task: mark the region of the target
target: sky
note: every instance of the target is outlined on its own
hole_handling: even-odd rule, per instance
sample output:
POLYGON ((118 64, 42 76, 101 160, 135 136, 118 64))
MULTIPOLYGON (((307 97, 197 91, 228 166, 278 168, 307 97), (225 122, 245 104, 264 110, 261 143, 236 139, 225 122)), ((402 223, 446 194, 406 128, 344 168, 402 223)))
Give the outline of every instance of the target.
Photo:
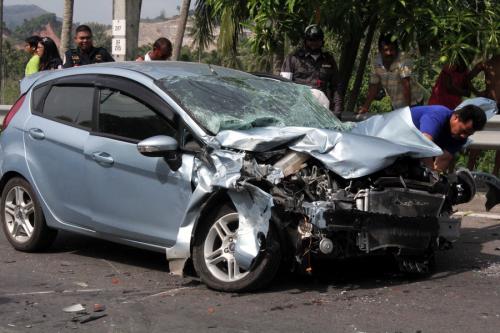
MULTIPOLYGON (((112 24, 112 8, 113 0, 74 0, 74 22, 84 23, 89 22, 98 22, 104 24, 112 24)), ((159 16, 164 9, 166 17, 178 14, 177 6, 180 6, 182 0, 142 0, 141 18, 153 18, 159 16)), ((64 0, 4 0, 4 6, 12 5, 29 4, 34 4, 45 10, 55 13, 59 17, 63 17, 64 0)), ((191 8, 196 1, 191 0, 191 8)))

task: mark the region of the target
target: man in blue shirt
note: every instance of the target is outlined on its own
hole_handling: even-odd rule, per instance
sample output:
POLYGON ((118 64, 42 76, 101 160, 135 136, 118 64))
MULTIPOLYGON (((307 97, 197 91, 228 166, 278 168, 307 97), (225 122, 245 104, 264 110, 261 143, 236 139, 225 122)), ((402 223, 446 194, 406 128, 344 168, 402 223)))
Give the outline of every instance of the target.
POLYGON ((484 128, 486 121, 486 116, 484 111, 479 107, 472 105, 467 105, 460 109, 453 111, 444 106, 438 105, 430 105, 426 106, 419 106, 411 108, 412 119, 415 126, 429 139, 439 146, 443 151, 443 155, 434 158, 427 158, 423 161, 428 167, 438 171, 445 171, 453 160, 454 156, 463 146, 467 142, 467 138, 475 132, 484 128))

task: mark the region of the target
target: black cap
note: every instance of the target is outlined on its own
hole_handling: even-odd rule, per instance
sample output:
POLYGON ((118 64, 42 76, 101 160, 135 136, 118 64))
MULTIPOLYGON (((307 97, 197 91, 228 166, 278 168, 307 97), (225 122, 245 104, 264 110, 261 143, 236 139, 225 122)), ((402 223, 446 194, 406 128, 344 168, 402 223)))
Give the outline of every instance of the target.
POLYGON ((307 40, 323 40, 324 38, 324 34, 322 30, 318 25, 314 24, 307 26, 304 32, 304 39, 307 40))

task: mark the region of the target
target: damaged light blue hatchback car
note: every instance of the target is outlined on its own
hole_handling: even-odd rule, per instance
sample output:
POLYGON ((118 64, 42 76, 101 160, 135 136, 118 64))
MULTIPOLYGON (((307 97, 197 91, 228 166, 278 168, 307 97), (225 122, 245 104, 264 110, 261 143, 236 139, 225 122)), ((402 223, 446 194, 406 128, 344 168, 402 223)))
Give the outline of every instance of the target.
POLYGON ((476 190, 469 172, 440 176, 423 167, 417 159, 441 154, 441 150, 426 138, 413 126, 409 110, 403 109, 356 124, 342 123, 315 100, 308 87, 205 64, 169 62, 153 63, 122 62, 86 66, 33 75, 22 81, 22 95, 6 116, 0 138, 1 198, 2 227, 11 244, 20 251, 38 251, 50 246, 58 229, 70 231, 166 253, 171 272, 182 274, 189 265, 209 288, 226 291, 242 291, 260 288, 273 279, 280 265, 306 268, 312 257, 341 258, 385 253, 396 257, 403 271, 426 273, 436 249, 445 247, 458 236, 461 221, 450 218, 452 205, 470 200, 476 190))

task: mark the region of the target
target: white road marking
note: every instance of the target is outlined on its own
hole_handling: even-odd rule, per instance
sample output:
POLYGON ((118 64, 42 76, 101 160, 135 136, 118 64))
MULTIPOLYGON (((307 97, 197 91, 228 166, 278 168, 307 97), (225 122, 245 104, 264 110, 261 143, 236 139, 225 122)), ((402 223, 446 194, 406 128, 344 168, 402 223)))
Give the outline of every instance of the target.
MULTIPOLYGON (((33 295, 37 295, 54 294, 59 292, 54 290, 50 290, 48 291, 39 291, 29 292, 13 293, 1 295, 1 296, 5 297, 26 296, 33 295)), ((78 289, 76 290, 63 290, 62 293, 80 293, 99 292, 104 291, 104 289, 78 289)))
POLYGON ((184 290, 191 289, 196 289, 193 287, 182 287, 178 288, 172 289, 166 291, 150 295, 144 297, 139 300, 143 300, 149 298, 166 295, 171 296, 172 296, 177 292, 184 290))

